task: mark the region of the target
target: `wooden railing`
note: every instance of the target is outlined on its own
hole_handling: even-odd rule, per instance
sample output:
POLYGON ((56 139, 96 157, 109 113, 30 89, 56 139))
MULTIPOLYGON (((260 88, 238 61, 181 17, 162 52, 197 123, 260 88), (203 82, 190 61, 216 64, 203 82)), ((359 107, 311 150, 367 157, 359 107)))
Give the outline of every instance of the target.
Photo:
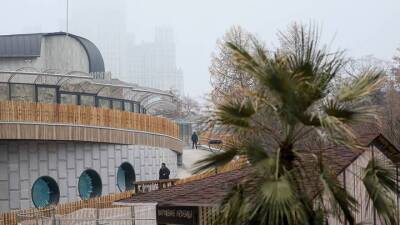
POLYGON ((135 188, 134 188, 136 193, 143 192, 149 192, 155 190, 157 190, 174 186, 179 179, 167 179, 163 180, 156 180, 142 181, 138 181, 133 183, 135 188))
POLYGON ((80 125, 107 127, 115 128, 128 129, 142 131, 162 134, 178 138, 179 136, 179 128, 175 123, 165 118, 154 116, 129 112, 107 109, 74 105, 54 104, 49 104, 13 101, 0 101, 0 121, 15 122, 28 122, 51 123, 56 123, 80 125))

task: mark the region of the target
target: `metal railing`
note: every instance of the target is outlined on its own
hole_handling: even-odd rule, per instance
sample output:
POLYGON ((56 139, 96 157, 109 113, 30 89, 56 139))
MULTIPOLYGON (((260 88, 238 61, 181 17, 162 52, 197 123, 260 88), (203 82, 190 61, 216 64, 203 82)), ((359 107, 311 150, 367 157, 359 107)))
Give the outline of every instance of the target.
POLYGON ((148 192, 161 189, 167 188, 175 185, 178 180, 179 179, 166 179, 164 180, 159 180, 141 181, 133 182, 135 188, 135 193, 141 193, 148 192))

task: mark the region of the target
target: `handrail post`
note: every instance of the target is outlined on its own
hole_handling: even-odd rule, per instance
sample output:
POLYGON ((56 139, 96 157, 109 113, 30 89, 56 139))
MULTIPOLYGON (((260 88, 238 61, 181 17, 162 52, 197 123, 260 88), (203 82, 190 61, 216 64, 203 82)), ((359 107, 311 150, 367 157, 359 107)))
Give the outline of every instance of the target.
POLYGON ((139 193, 138 186, 138 184, 134 184, 135 193, 139 193))
MULTIPOLYGON (((53 212, 51 216, 52 220, 52 225, 56 225, 56 220, 55 215, 53 212)), ((43 219, 42 218, 42 220, 43 220, 43 219)))
POLYGON ((99 222, 100 219, 100 216, 99 207, 96 207, 96 225, 99 225, 100 224, 100 220, 99 222))
POLYGON ((131 206, 131 217, 132 225, 135 225, 135 213, 134 206, 131 206))

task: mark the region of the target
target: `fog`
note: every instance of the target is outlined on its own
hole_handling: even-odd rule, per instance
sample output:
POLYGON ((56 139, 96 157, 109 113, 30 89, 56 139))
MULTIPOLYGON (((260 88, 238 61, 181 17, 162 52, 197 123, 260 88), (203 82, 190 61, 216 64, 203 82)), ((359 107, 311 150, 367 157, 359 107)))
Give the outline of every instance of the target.
MULTIPOLYGON (((69 0, 69 24, 70 30, 85 23, 96 23, 94 27, 100 26, 106 30, 115 25, 105 23, 106 19, 117 17, 123 18, 126 31, 133 34, 134 42, 148 41, 153 39, 155 27, 165 26, 173 28, 175 35, 177 66, 183 69, 185 93, 194 97, 202 96, 210 90, 208 67, 210 63, 210 57, 215 48, 216 40, 222 36, 226 30, 233 25, 240 25, 244 28, 256 34, 272 47, 276 45, 276 31, 285 29, 291 22, 312 22, 317 24, 322 28, 324 41, 331 44, 333 48, 345 49, 348 56, 355 57, 372 55, 389 61, 395 53, 395 49, 400 47, 400 1, 396 0, 333 0, 329 1, 321 0, 283 0, 279 1, 261 0, 161 0, 112 0, 69 0), (77 18, 80 14, 75 11, 84 11, 88 15, 77 18), (99 12, 101 8, 101 19, 96 19, 95 12, 99 12)), ((2 0, 0 19, 0 34, 35 32, 66 31, 66 0, 2 0)))

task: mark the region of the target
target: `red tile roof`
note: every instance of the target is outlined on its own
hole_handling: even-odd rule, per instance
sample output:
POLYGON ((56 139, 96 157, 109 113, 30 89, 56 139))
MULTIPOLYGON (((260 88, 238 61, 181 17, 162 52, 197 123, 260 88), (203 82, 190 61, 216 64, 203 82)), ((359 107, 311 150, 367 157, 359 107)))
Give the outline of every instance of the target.
POLYGON ((156 202, 160 205, 178 206, 210 206, 218 204, 231 189, 233 185, 242 181, 249 173, 252 168, 247 167, 244 168, 218 174, 205 178, 184 184, 173 186, 169 188, 159 190, 146 193, 140 193, 135 195, 130 199, 118 201, 124 203, 152 203, 156 202))

